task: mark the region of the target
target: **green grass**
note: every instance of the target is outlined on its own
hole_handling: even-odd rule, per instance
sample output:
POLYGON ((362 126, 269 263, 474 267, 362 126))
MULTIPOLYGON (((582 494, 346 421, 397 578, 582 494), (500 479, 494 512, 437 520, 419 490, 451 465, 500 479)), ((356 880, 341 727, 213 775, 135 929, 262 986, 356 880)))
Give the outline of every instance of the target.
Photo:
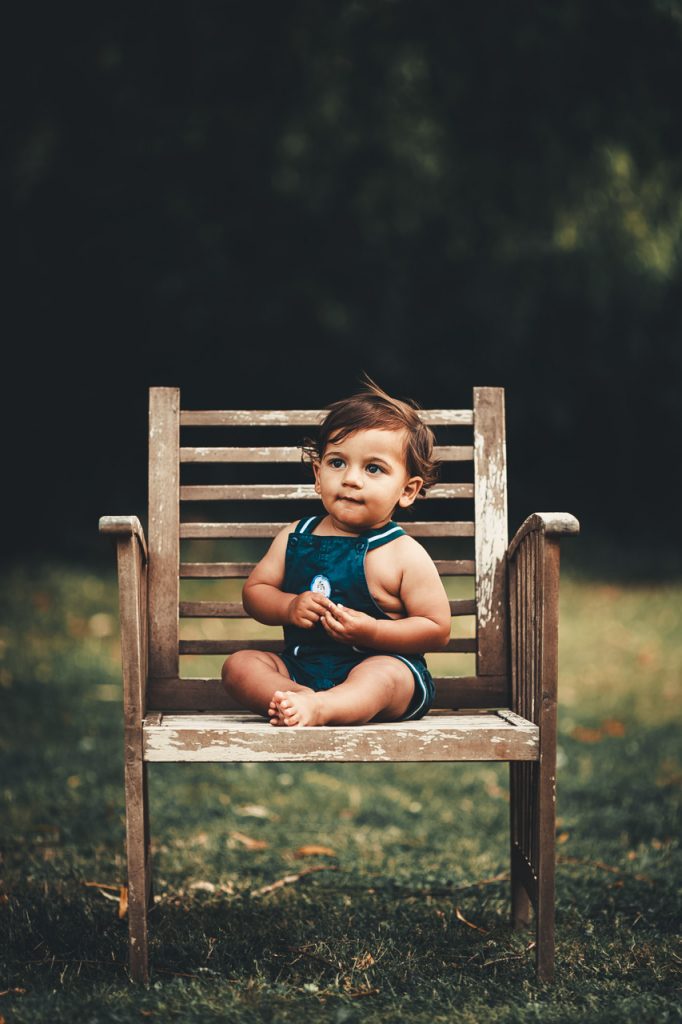
POLYGON ((372 1022, 415 1021, 681 1021, 680 834, 682 679, 682 585, 624 585, 562 579, 556 983, 550 987, 535 982, 531 933, 511 933, 508 922, 506 765, 153 765, 150 774, 157 901, 151 916, 152 984, 148 991, 131 985, 126 974, 127 924, 118 917, 117 889, 99 889, 86 882, 116 887, 124 883, 121 724, 116 595, 113 574, 91 575, 59 565, 11 574, 5 581, 0 639, 2 862, 0 870, 1 1020, 15 1022, 183 1020, 372 1022), (330 852, 297 856, 302 846, 315 844, 330 852), (287 877, 291 880, 268 893, 259 891, 287 877))

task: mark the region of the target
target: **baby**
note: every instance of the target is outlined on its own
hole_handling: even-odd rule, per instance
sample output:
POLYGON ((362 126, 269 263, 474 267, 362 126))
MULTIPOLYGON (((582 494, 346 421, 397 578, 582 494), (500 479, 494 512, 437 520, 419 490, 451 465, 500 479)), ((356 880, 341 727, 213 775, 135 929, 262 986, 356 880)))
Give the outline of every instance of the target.
POLYGON ((392 398, 369 380, 364 391, 331 405, 315 441, 303 448, 315 475, 315 485, 326 514, 296 521, 282 530, 244 584, 243 608, 261 623, 284 626, 285 648, 281 655, 256 651, 238 651, 226 659, 221 676, 228 691, 241 706, 269 716, 272 726, 345 725, 421 718, 433 704, 435 688, 421 651, 445 648, 450 635, 450 611, 448 599, 434 563, 424 548, 391 519, 396 508, 406 509, 435 481, 437 464, 433 458, 433 435, 412 405, 392 398))

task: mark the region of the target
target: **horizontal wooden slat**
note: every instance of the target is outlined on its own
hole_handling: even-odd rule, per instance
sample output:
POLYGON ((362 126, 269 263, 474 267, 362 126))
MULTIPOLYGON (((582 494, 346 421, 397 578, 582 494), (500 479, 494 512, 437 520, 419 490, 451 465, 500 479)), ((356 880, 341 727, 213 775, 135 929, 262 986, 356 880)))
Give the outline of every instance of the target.
MULTIPOLYGON (((194 447, 180 447, 180 463, 301 463, 301 447, 194 447)), ((443 462, 464 462, 473 460, 473 446, 436 445, 434 449, 434 457, 443 462)))
POLYGON ((184 655, 194 654, 207 655, 224 655, 234 653, 241 650, 256 650, 277 653, 281 652, 284 647, 283 639, 269 640, 259 639, 257 640, 179 640, 179 654, 184 655))
MULTIPOLYGON (((176 711, 235 710, 240 708, 226 692, 221 680, 216 678, 177 678, 173 679, 151 679, 148 684, 147 705, 150 710, 176 711)), ((504 677, 451 676, 434 678, 436 689, 435 708, 503 708, 508 706, 510 701, 508 679, 504 677)))
POLYGON ((199 601, 195 602, 180 602, 179 609, 180 618, 205 618, 240 619, 249 617, 241 602, 222 602, 199 601))
MULTIPOLYGON (((258 650, 276 652, 282 651, 284 644, 283 640, 246 640, 238 639, 232 640, 224 639, 200 640, 186 639, 179 641, 179 653, 183 655, 195 654, 208 655, 229 654, 241 650, 258 650)), ((477 642, 475 638, 451 638, 445 648, 439 649, 438 653, 475 653, 477 649, 477 642)))
POLYGON ((180 447, 180 463, 301 463, 301 447, 296 447, 180 447))
MULTIPOLYGON (((239 427, 294 426, 318 425, 326 414, 326 410, 181 410, 180 415, 180 426, 235 426, 239 427)), ((433 426, 473 426, 473 410, 453 410, 431 409, 420 411, 420 417, 427 424, 433 426)))
MULTIPOLYGON (((180 501, 202 501, 221 500, 225 501, 284 500, 288 501, 299 500, 320 500, 312 484, 242 484, 238 485, 185 485, 180 488, 180 501)), ((435 484, 428 491, 428 499, 474 499, 474 485, 470 483, 435 484)))
POLYGON ((180 579, 210 579, 247 578, 257 563, 253 562, 189 562, 180 564, 180 579))
MULTIPOLYGON (((244 609, 241 602, 188 601, 184 601, 179 603, 179 614, 181 618, 207 618, 236 619, 249 618, 248 614, 244 609)), ((449 601, 452 616, 459 616, 474 615, 476 611, 476 600, 458 599, 449 601)))
POLYGON ((321 726, 313 728, 273 727, 261 717, 248 714, 224 716, 209 714, 168 715, 144 723, 143 736, 144 760, 159 762, 278 762, 317 761, 334 762, 370 761, 486 761, 537 760, 539 755, 539 729, 532 723, 519 718, 518 725, 495 714, 436 715, 409 722, 371 723, 360 726, 321 726))
POLYGON ((475 575, 475 560, 439 560, 437 558, 434 562, 441 576, 471 576, 475 575))
MULTIPOLYGON (((242 522, 224 523, 204 523, 186 522, 180 524, 180 538, 185 539, 269 538, 273 537, 289 524, 284 522, 274 523, 246 523, 242 522)), ((416 537, 474 537, 474 523, 466 521, 447 521, 445 522, 430 522, 400 523, 407 534, 416 537)))
MULTIPOLYGON (((192 562, 180 564, 180 578, 187 579, 210 579, 247 578, 257 563, 253 562, 192 562)), ((473 576, 475 572, 475 560, 434 560, 437 569, 442 576, 473 576)))

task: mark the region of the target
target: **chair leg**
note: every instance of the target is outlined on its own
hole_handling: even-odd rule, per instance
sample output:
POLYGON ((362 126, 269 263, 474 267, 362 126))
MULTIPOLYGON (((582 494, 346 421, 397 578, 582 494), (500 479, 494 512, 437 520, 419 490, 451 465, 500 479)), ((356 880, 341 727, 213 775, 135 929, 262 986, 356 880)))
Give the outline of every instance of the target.
POLYGON ((555 937, 555 778, 552 759, 548 758, 543 762, 516 762, 510 764, 510 789, 512 926, 518 929, 530 923, 531 903, 535 910, 536 946, 536 972, 539 980, 552 981, 554 973, 555 937))
POLYGON ((518 856, 519 841, 526 818, 524 811, 524 794, 523 777, 524 767, 518 763, 510 762, 510 824, 511 858, 511 924, 513 929, 518 930, 528 926, 531 918, 531 901, 525 883, 518 856))
POLYGON ((149 978, 148 951, 148 903, 151 893, 151 870, 148 816, 147 765, 142 761, 140 737, 134 736, 126 744, 125 769, 126 813, 126 843, 128 875, 129 961, 131 978, 136 982, 148 984, 149 978))
POLYGON ((555 800, 555 771, 552 758, 545 762, 541 759, 538 775, 537 810, 537 875, 536 926, 536 967, 538 979, 545 981, 552 981, 554 974, 555 944, 555 840, 556 821, 555 800))
POLYGON ((152 866, 149 809, 148 786, 148 766, 146 762, 143 765, 143 791, 144 825, 145 865, 145 881, 147 897, 147 909, 150 910, 154 907, 154 891, 152 866))

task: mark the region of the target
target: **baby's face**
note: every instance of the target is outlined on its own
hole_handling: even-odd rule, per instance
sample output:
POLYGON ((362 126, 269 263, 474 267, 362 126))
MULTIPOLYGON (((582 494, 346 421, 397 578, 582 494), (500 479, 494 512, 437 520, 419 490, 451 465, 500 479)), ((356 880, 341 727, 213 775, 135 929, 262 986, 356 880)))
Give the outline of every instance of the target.
POLYGON ((404 430, 369 429, 356 431, 335 443, 333 439, 327 444, 320 463, 314 464, 316 490, 320 495, 325 508, 339 528, 347 532, 355 533, 380 526, 390 521, 396 506, 407 507, 413 503, 423 482, 419 477, 409 477, 405 459, 406 436, 404 430))

